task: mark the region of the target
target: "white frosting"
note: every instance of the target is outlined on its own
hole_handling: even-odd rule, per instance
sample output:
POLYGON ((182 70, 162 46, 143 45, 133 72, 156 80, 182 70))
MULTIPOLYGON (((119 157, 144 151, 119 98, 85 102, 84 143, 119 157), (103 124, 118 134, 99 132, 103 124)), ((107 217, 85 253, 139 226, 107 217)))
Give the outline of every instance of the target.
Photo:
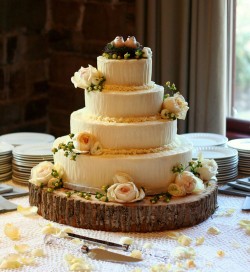
POLYGON ((123 59, 119 60, 115 59, 108 59, 104 57, 100 56, 97 59, 97 69, 103 73, 106 79, 105 84, 112 85, 119 85, 138 86, 147 85, 151 84, 152 68, 152 58, 134 59, 129 59, 127 60, 123 59))
MULTIPOLYGON (((119 171, 129 174, 134 180, 137 187, 144 187, 146 190, 146 194, 154 194, 164 192, 166 192, 168 186, 173 180, 175 176, 172 171, 173 166, 180 163, 187 165, 192 158, 192 144, 183 137, 179 136, 180 142, 181 142, 179 146, 173 149, 160 152, 141 155, 105 155, 95 156, 86 154, 77 156, 76 161, 73 161, 64 156, 62 149, 54 155, 54 162, 62 165, 65 171, 63 178, 65 187, 69 188, 94 192, 98 191, 104 185, 112 184, 112 177, 119 171)), ((56 139, 53 147, 57 147, 59 143, 66 141, 67 136, 56 139)))
POLYGON ((154 148, 163 146, 172 142, 175 138, 177 131, 177 121, 158 120, 133 123, 121 123, 105 122, 93 119, 89 117, 89 114, 86 108, 76 111, 71 114, 71 133, 76 133, 85 131, 90 133, 94 135, 98 141, 102 144, 103 148, 117 149, 146 148, 154 148))
POLYGON ((164 88, 161 86, 155 85, 155 87, 149 90, 138 91, 130 92, 119 92, 109 91, 105 89, 101 92, 89 92, 85 91, 85 105, 89 113, 96 116, 119 117, 125 118, 128 117, 140 117, 156 115, 160 112, 162 106, 164 93, 164 88))

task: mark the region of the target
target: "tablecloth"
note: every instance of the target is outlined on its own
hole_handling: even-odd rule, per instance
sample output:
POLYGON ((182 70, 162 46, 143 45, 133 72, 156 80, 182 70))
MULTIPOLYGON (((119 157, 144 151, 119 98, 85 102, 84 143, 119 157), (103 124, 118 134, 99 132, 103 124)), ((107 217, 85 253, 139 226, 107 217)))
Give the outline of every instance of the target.
MULTIPOLYGON (((97 261, 80 252, 80 246, 67 241, 57 239, 50 244, 44 244, 44 236, 41 230, 50 222, 37 215, 29 217, 23 215, 17 211, 6 213, 0 215, 0 256, 3 257, 15 252, 14 245, 19 244, 27 244, 32 248, 42 248, 46 254, 44 257, 35 257, 36 264, 32 266, 23 266, 13 271, 56 272, 70 271, 70 267, 64 259, 64 256, 69 253, 75 256, 83 258, 91 265, 91 271, 118 271, 122 272, 133 271, 207 271, 219 272, 221 271, 234 272, 250 271, 250 231, 241 228, 239 224, 240 220, 250 220, 250 212, 242 212, 241 208, 244 198, 224 195, 218 195, 218 208, 213 216, 198 225, 188 228, 177 230, 178 232, 190 237, 192 241, 189 247, 193 248, 195 255, 192 263, 188 265, 188 259, 178 259, 174 253, 177 248, 185 246, 179 244, 177 240, 169 238, 168 231, 152 233, 117 233, 71 228, 76 233, 108 241, 119 243, 121 237, 129 237, 133 239, 133 243, 130 249, 139 249, 142 253, 143 261, 138 263, 126 263, 126 264, 97 261), (4 227, 6 223, 11 223, 19 228, 21 233, 21 239, 18 241, 14 241, 8 238, 4 233, 4 227), (212 227, 219 229, 219 234, 212 234, 208 233, 208 229, 212 227), (200 245, 196 245, 195 240, 199 237, 204 237, 204 243, 200 245), (151 249, 144 249, 145 244, 150 245, 151 249)), ((28 196, 13 199, 10 201, 25 207, 29 206, 28 196)), ((53 223, 64 230, 66 226, 53 223)), ((13 270, 0 270, 1 271, 11 271, 13 270)))

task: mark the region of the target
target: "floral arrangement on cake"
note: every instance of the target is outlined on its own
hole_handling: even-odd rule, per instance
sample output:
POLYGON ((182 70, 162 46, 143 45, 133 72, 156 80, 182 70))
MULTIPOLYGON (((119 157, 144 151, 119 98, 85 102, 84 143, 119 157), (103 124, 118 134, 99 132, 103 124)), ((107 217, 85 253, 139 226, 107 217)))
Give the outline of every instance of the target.
POLYGON ((164 119, 174 120, 179 119, 185 120, 188 109, 189 109, 188 104, 185 100, 185 99, 180 93, 177 89, 174 83, 172 84, 168 81, 165 86, 165 90, 166 94, 165 93, 161 111, 161 117, 164 119))
POLYGON ((103 84, 105 80, 104 75, 94 67, 90 65, 86 68, 82 67, 78 70, 80 71, 75 72, 73 77, 71 77, 71 81, 74 85, 76 89, 78 87, 84 89, 85 89, 88 91, 101 91, 103 88, 103 84))
MULTIPOLYGON (((160 200, 167 202, 169 202, 172 197, 183 197, 187 195, 201 193, 205 190, 206 186, 211 179, 216 180, 216 175, 218 171, 218 167, 216 161, 212 159, 203 159, 200 154, 198 160, 192 161, 185 167, 181 164, 174 166, 172 172, 176 174, 173 182, 169 184, 164 193, 154 195, 150 200, 152 204, 156 203, 160 200)), ((136 202, 144 199, 146 195, 146 188, 138 188, 135 181, 129 174, 122 172, 117 172, 113 177, 113 184, 101 186, 102 192, 96 192, 95 199, 105 202, 130 203, 136 202)), ((63 187, 63 177, 64 171, 61 165, 56 164, 54 165, 50 162, 44 161, 32 168, 29 182, 37 186, 42 187, 46 186, 49 193, 52 192, 63 187)), ((74 194, 75 194, 87 200, 91 200, 93 196, 90 192, 66 191, 65 193, 68 198, 74 194)))
POLYGON ((88 132, 78 132, 80 133, 73 134, 73 133, 69 134, 71 141, 70 141, 66 143, 60 143, 57 148, 53 148, 52 150, 53 154, 54 154, 60 150, 64 150, 64 155, 72 160, 76 160, 77 155, 82 154, 100 155, 104 152, 102 146, 99 141, 96 140, 96 137, 88 132))
POLYGON ((29 182, 37 186, 41 187, 46 186, 50 188, 54 188, 57 189, 62 187, 63 186, 62 177, 64 173, 64 171, 61 165, 57 164, 54 165, 53 163, 47 161, 43 161, 31 169, 31 176, 29 180, 29 182))
POLYGON ((122 36, 117 36, 114 40, 107 44, 105 48, 104 47, 104 52, 102 56, 109 59, 134 59, 147 58, 152 57, 152 52, 150 48, 148 47, 144 47, 138 42, 137 42, 135 37, 133 36, 128 36, 125 42, 122 36))

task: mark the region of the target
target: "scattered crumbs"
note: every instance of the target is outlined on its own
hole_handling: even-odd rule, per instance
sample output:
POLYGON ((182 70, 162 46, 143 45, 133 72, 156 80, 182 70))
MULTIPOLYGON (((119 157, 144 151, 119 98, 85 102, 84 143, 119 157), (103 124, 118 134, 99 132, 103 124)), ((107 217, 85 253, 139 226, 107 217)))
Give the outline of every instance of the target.
POLYGON ((196 245, 202 245, 204 243, 205 239, 203 236, 201 237, 197 237, 196 240, 196 245))
POLYGON ((153 244, 151 243, 145 243, 143 246, 144 249, 152 249, 153 248, 153 244))
POLYGON ((123 245, 125 244, 130 245, 132 245, 134 241, 131 237, 124 236, 120 238, 119 243, 123 245))
POLYGON ((167 237, 171 239, 177 240, 182 234, 181 232, 173 231, 168 231, 166 234, 167 237))
POLYGON ((218 250, 217 252, 217 256, 220 257, 224 257, 225 256, 225 252, 222 250, 218 250))
POLYGON ((189 236, 183 235, 182 235, 178 237, 177 242, 181 245, 186 246, 190 246, 190 245, 192 241, 192 240, 189 236))
POLYGON ((217 227, 210 227, 207 231, 208 234, 217 235, 221 232, 220 231, 217 227))
POLYGON ((187 269, 191 269, 196 267, 196 265, 194 261, 195 260, 189 259, 186 261, 186 267, 187 269))
POLYGON ((142 259, 142 252, 139 250, 134 250, 132 251, 130 256, 138 259, 142 259))

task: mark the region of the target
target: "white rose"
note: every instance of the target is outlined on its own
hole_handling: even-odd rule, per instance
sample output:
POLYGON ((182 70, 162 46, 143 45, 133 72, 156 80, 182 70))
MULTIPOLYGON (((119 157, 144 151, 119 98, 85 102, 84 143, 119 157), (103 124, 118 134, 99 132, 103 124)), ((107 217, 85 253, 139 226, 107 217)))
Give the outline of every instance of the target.
POLYGON ((202 167, 198 167, 197 170, 197 171, 200 175, 200 178, 205 181, 208 181, 215 177, 218 172, 218 166, 215 160, 213 159, 204 159, 200 161, 202 162, 201 163, 202 167))
POLYGON ((107 196, 110 201, 113 201, 121 203, 132 202, 138 201, 144 198, 145 196, 145 194, 143 190, 142 189, 138 190, 138 189, 133 182, 130 182, 126 183, 116 183, 109 187, 107 191, 107 196))
POLYGON ((133 178, 129 175, 126 173, 121 172, 117 172, 113 178, 114 183, 121 183, 134 182, 133 178))
POLYGON ((147 47, 144 47, 142 50, 142 57, 145 58, 151 58, 152 56, 152 52, 151 48, 147 47))
POLYGON ((76 150, 81 152, 82 151, 90 151, 95 142, 95 137, 91 134, 87 132, 81 132, 76 134, 75 134, 72 140, 73 140, 73 144, 76 150))
POLYGON ((29 182, 34 184, 38 186, 42 185, 40 184, 46 185, 48 182, 52 177, 52 175, 51 175, 53 167, 54 167, 52 163, 47 161, 43 161, 31 169, 31 177, 29 181, 29 182))
POLYGON ((89 67, 86 68, 82 67, 78 70, 80 71, 75 72, 73 77, 71 77, 71 80, 75 87, 75 88, 79 87, 80 88, 86 89, 92 85, 90 84, 97 85, 98 85, 102 79, 103 75, 102 73, 92 66, 90 64, 89 67))
POLYGON ((177 93, 173 95, 175 96, 171 96, 164 99, 163 104, 163 109, 165 109, 169 112, 175 114, 175 116, 179 119, 183 119, 183 121, 186 117, 186 114, 188 110, 189 109, 188 104, 185 100, 183 96, 178 93, 177 93))
POLYGON ((192 173, 188 171, 183 171, 182 173, 178 173, 175 179, 175 182, 176 184, 185 188, 186 193, 192 193, 196 186, 196 179, 197 177, 192 173))
POLYGON ((58 175, 59 180, 61 177, 62 179, 63 173, 64 175, 64 170, 62 166, 60 164, 56 163, 53 168, 53 169, 57 171, 58 175))

